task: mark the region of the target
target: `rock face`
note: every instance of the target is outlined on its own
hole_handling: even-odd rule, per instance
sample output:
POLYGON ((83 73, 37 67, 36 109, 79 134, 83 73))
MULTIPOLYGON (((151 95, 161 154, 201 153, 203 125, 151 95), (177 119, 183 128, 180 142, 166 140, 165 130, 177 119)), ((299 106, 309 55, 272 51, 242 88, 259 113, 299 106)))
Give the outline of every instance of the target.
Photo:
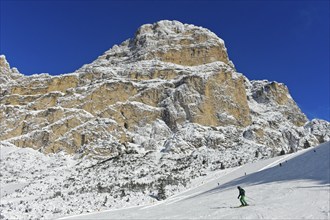
MULTIPOLYGON (((1 74, 1 122, 0 139, 9 141, 20 147, 29 147, 47 152, 56 152, 62 150, 73 154, 86 145, 98 149, 98 140, 109 140, 109 146, 113 143, 126 147, 132 144, 153 149, 158 147, 147 146, 151 139, 161 146, 172 136, 190 124, 203 129, 233 126, 241 132, 242 140, 232 142, 243 147, 246 139, 268 147, 278 149, 298 149, 303 146, 298 140, 311 134, 302 128, 308 120, 292 99, 286 86, 280 83, 264 81, 250 81, 241 74, 237 73, 228 57, 227 51, 223 41, 207 29, 174 21, 161 21, 154 24, 143 25, 137 31, 134 38, 127 40, 120 45, 116 45, 92 63, 84 66, 75 73, 53 77, 46 74, 29 76, 24 76, 15 69, 11 69, 4 56, 0 56, 1 74), (165 126, 161 129, 169 130, 167 136, 162 137, 162 141, 149 137, 157 134, 149 134, 137 142, 135 135, 148 126, 153 126, 160 122, 165 126), (292 137, 292 133, 296 133, 296 141, 287 141, 292 137), (283 145, 279 146, 273 135, 281 141, 283 145), (278 128, 285 128, 285 132, 278 128)), ((327 141, 329 136, 315 138, 320 141, 327 141)))
POLYGON ((291 152, 330 140, 330 127, 329 122, 321 120, 308 121, 290 95, 287 87, 281 83, 265 81, 251 81, 235 70, 233 63, 229 60, 224 41, 207 29, 174 21, 161 21, 154 24, 144 25, 138 29, 133 39, 126 40, 120 46, 116 45, 90 64, 85 65, 75 72, 67 75, 53 76, 46 74, 27 76, 21 75, 15 68, 11 69, 4 56, 0 56, 0 141, 9 142, 19 147, 29 147, 45 153, 54 153, 63 151, 81 158, 89 158, 111 162, 110 158, 118 158, 112 165, 121 170, 125 160, 138 166, 147 158, 152 162, 148 168, 150 177, 158 173, 148 187, 155 188, 166 185, 185 184, 192 178, 201 175, 205 169, 215 170, 277 155, 281 152, 291 152), (189 170, 191 176, 180 179, 189 170), (170 175, 174 175, 175 179, 168 179, 170 175), (196 167, 191 171, 189 167, 196 167))

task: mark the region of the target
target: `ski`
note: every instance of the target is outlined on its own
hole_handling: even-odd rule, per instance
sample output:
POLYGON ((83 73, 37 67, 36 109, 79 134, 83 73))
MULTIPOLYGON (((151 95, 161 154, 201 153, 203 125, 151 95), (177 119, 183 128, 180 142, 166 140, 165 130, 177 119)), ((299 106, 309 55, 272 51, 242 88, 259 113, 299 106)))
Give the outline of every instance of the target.
POLYGON ((245 206, 233 206, 229 208, 241 208, 250 206, 252 205, 247 205, 245 206))

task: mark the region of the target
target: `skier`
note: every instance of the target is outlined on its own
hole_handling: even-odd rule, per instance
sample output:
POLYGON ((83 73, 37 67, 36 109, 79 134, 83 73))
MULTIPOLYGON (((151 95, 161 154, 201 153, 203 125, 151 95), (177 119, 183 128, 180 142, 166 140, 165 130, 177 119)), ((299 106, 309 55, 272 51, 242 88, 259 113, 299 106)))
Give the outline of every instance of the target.
POLYGON ((239 191, 239 194, 238 199, 240 199, 241 205, 242 206, 248 206, 247 202, 245 200, 245 190, 239 186, 237 187, 239 191))

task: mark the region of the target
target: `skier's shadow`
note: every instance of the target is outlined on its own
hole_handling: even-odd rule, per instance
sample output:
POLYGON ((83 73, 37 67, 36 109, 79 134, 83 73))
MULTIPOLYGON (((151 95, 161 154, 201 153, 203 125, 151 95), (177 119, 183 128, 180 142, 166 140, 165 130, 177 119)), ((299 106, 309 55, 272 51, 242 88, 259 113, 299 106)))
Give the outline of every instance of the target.
POLYGON ((231 207, 225 206, 220 206, 218 207, 212 207, 209 209, 220 209, 229 208, 231 207))

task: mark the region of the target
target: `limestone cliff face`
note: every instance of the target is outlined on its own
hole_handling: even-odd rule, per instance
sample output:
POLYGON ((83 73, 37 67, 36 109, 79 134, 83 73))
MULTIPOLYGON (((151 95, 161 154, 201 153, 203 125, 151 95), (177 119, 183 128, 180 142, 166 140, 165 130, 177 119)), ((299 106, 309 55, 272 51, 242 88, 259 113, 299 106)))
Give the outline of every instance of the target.
POLYGON ((273 109, 279 111, 285 116, 287 120, 291 122, 297 126, 302 126, 306 123, 307 119, 305 115, 301 112, 299 108, 290 95, 288 89, 284 84, 275 82, 261 81, 253 81, 252 83, 253 85, 251 91, 252 95, 252 99, 258 103, 264 105, 272 106, 273 109))
POLYGON ((177 123, 183 123, 187 121, 205 126, 223 126, 227 125, 246 126, 251 123, 250 113, 244 83, 244 76, 236 76, 235 73, 220 70, 203 76, 201 75, 188 75, 179 80, 176 85, 171 96, 162 102, 165 112, 169 118, 165 118, 171 128, 177 127, 177 123), (182 112, 182 114, 178 115, 173 112, 182 112), (172 112, 173 108, 176 111, 172 112))
MULTIPOLYGON (((74 73, 58 76, 43 75, 24 76, 15 69, 11 69, 4 56, 0 56, 0 84, 1 88, 0 107, 0 141, 8 141, 20 147, 29 147, 40 150, 46 153, 64 151, 68 153, 100 158, 112 155, 119 155, 137 148, 157 152, 179 152, 190 153, 201 147, 205 147, 222 152, 226 149, 252 149, 269 156, 284 149, 287 152, 329 140, 329 122, 319 121, 304 126, 308 121, 290 95, 286 86, 280 83, 264 81, 250 81, 243 75, 236 72, 233 64, 229 59, 223 40, 207 29, 174 21, 161 21, 154 24, 148 24, 140 27, 133 38, 113 47, 93 62, 85 65, 74 73), (316 126, 320 132, 314 133, 316 126)), ((235 161, 222 161, 222 165, 238 163, 239 159, 235 161)))

